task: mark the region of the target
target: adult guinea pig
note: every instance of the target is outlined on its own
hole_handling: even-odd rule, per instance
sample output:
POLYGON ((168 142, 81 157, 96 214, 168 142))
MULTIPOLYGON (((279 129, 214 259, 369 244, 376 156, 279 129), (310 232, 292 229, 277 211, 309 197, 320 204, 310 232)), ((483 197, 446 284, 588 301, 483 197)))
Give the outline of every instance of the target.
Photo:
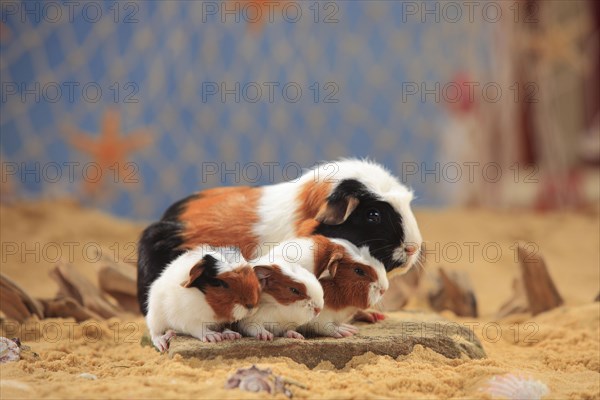
POLYGON ((166 211, 161 220, 146 228, 140 240, 138 250, 138 297, 143 313, 147 289, 160 273, 165 265, 187 249, 203 243, 215 246, 238 246, 247 259, 266 254, 265 244, 318 234, 328 237, 345 239, 359 247, 366 246, 370 254, 384 264, 387 271, 407 271, 419 257, 422 239, 410 205, 413 193, 380 165, 370 161, 350 159, 320 164, 293 181, 260 187, 235 187, 215 188, 196 193, 175 203, 166 211))
POLYGON ((300 332, 307 332, 323 336, 329 336, 339 338, 350 336, 358 332, 358 328, 347 323, 358 311, 363 311, 376 305, 390 285, 383 264, 369 253, 366 247, 358 248, 350 242, 343 239, 330 239, 317 235, 312 238, 314 243, 312 252, 314 261, 312 265, 304 263, 319 279, 324 291, 325 306, 322 312, 313 320, 300 328, 300 332))
POLYGON ((230 330, 216 331, 222 328, 223 324, 239 320, 252 314, 258 305, 261 290, 259 281, 252 267, 239 255, 226 254, 227 249, 213 249, 205 247, 199 247, 183 254, 168 265, 161 274, 152 284, 149 291, 146 320, 153 343, 161 351, 166 351, 169 339, 177 332, 191 335, 203 341, 216 342, 227 339, 239 339, 241 335, 230 330))
POLYGON ((317 316, 324 307, 324 294, 321 285, 314 274, 301 266, 301 249, 297 242, 303 242, 304 247, 308 248, 312 241, 305 239, 294 240, 282 243, 274 248, 266 255, 256 260, 252 260, 256 274, 260 281, 263 288, 257 312, 239 321, 236 325, 240 333, 263 340, 271 340, 276 336, 281 336, 289 338, 304 339, 302 335, 296 331, 297 327, 308 322, 317 316))

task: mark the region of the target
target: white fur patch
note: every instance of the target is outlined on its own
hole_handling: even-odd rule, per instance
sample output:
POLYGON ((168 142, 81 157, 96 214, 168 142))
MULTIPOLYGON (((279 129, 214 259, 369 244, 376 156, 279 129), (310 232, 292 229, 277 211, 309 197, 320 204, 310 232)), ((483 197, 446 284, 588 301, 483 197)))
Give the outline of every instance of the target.
POLYGON ((248 309, 243 306, 239 304, 234 304, 232 313, 234 321, 238 321, 246 317, 249 313, 248 309))

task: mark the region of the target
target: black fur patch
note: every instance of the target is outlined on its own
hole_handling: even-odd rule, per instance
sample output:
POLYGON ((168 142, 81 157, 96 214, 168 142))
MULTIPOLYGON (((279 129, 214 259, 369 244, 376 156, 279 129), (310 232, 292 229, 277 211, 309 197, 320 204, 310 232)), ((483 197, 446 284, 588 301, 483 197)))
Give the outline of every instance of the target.
POLYGON ((215 278, 218 273, 218 260, 212 256, 207 254, 203 258, 203 265, 204 269, 202 274, 197 278, 193 282, 191 286, 198 289, 204 293, 207 286, 215 286, 222 285, 222 281, 215 278))
POLYGON ((179 222, 167 221, 160 221, 152 224, 144 230, 140 239, 138 247, 138 273, 137 277, 138 299, 142 313, 146 316, 147 308, 148 291, 150 286, 160 275, 166 266, 184 251, 178 249, 184 243, 181 234, 183 225, 179 222))
POLYGON ((161 221, 179 221, 179 217, 186 207, 187 203, 200 197, 200 194, 192 194, 176 202, 169 206, 169 207, 164 213, 161 218, 161 221))
POLYGON ((194 194, 176 202, 169 207, 163 215, 160 221, 153 223, 144 230, 138 244, 138 273, 137 277, 138 299, 141 312, 146 316, 147 310, 148 291, 150 286, 160 275, 166 266, 184 252, 180 249, 184 242, 182 235, 184 224, 178 219, 189 201, 198 197, 198 195, 194 194))
POLYGON ((351 196, 360 200, 359 204, 346 221, 339 225, 329 225, 322 223, 318 225, 314 232, 328 237, 346 239, 359 247, 368 246, 371 255, 381 261, 388 272, 399 266, 398 262, 393 259, 393 252, 401 245, 405 238, 400 214, 388 203, 380 199, 374 194, 362 183, 352 178, 341 182, 329 197, 328 201, 336 202, 351 196), (377 224, 369 223, 367 217, 369 211, 374 209, 378 210, 381 216, 381 222, 377 224))

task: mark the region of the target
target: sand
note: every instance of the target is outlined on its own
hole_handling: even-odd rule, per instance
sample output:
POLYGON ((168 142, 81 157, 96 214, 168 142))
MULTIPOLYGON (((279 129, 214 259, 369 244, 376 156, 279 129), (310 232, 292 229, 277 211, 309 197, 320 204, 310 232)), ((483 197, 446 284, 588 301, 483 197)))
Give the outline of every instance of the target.
MULTIPOLYGON (((548 398, 600 398, 600 303, 591 301, 600 292, 600 237, 598 212, 532 214, 534 213, 476 210, 422 211, 416 213, 430 252, 427 265, 429 272, 439 265, 468 272, 479 302, 481 317, 476 319, 457 318, 447 311, 442 316, 471 327, 482 342, 489 358, 483 360, 449 360, 430 350, 417 347, 411 355, 394 358, 369 354, 355 358, 339 371, 325 361, 313 370, 284 358, 201 361, 167 357, 139 344, 144 328, 143 319, 134 316, 106 321, 88 321, 80 324, 64 319, 31 321, 23 325, 4 320, 4 334, 18 336, 40 356, 38 360, 29 359, 0 366, 0 398, 264 398, 260 395, 222 388, 227 376, 238 368, 256 364, 304 384, 306 388, 292 387, 295 398, 473 398, 486 397, 479 390, 491 376, 509 373, 521 373, 544 382, 551 389, 548 398), (493 315, 510 294, 511 281, 518 271, 512 247, 517 241, 533 243, 545 257, 550 271, 565 302, 565 306, 534 317, 523 314, 496 320, 493 315), (83 373, 96 375, 96 381, 77 376, 83 373), (493 249, 500 249, 501 255, 497 260, 493 249), (456 258, 456 249, 462 249, 462 257, 456 258)), ((2 253, 1 270, 35 297, 52 297, 58 288, 46 273, 56 264, 56 251, 95 281, 97 249, 114 258, 134 260, 133 246, 144 225, 117 219, 97 211, 85 209, 71 202, 54 200, 0 207, 2 253), (26 252, 37 247, 41 256, 26 252)))

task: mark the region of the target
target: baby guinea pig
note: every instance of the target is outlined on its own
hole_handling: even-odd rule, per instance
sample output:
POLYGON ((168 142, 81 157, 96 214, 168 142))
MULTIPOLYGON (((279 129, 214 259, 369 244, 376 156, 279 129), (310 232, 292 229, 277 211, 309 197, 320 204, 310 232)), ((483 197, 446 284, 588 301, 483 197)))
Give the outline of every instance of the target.
POLYGON ((227 323, 239 320, 254 313, 258 304, 261 290, 259 281, 252 267, 238 254, 227 254, 227 249, 216 249, 205 246, 201 246, 184 253, 169 264, 150 287, 148 299, 148 310, 146 320, 153 343, 161 351, 168 349, 168 341, 177 332, 191 335, 205 342, 217 342, 228 339, 239 339, 241 335, 230 330, 219 331, 227 323))
POLYGON ((281 243, 275 247, 266 255, 252 261, 255 272, 263 288, 257 312, 239 321, 236 325, 240 333, 263 340, 271 340, 276 336, 281 336, 289 338, 304 339, 302 335, 296 331, 297 327, 308 322, 318 315, 324 306, 324 295, 322 287, 314 274, 301 266, 302 257, 296 242, 303 242, 304 247, 308 248, 312 241, 308 239, 295 239, 281 243))
POLYGON ((317 235, 312 237, 314 262, 311 270, 319 279, 324 291, 325 306, 322 312, 316 318, 300 328, 301 332, 311 333, 319 335, 340 338, 350 336, 358 332, 358 328, 347 323, 356 312, 372 307, 378 303, 389 286, 384 265, 370 254, 368 248, 364 247, 358 248, 348 241, 341 239, 331 239, 317 235))

